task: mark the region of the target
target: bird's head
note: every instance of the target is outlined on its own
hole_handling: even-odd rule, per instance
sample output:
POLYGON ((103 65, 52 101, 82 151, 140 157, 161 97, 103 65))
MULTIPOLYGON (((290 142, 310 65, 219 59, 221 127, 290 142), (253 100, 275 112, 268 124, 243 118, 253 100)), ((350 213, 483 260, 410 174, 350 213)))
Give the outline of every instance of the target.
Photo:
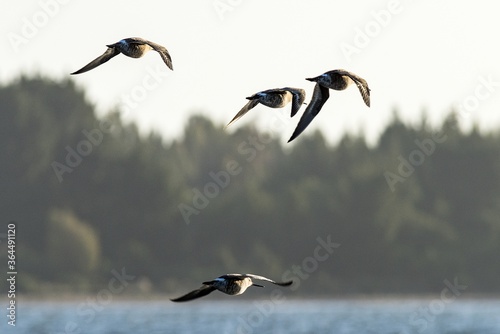
POLYGON ((327 77, 327 75, 325 74, 320 75, 315 77, 310 78, 306 78, 306 80, 314 82, 318 82, 319 81, 323 78, 327 77))
POLYGON ((247 97, 246 98, 246 99, 251 100, 259 99, 260 98, 265 96, 267 94, 260 92, 258 93, 257 93, 251 96, 247 97))

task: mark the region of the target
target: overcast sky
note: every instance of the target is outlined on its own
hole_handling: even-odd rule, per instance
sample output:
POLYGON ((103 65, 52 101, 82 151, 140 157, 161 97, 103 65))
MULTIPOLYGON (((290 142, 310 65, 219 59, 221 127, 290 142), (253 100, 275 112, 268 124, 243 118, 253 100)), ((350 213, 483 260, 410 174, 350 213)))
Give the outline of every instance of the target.
MULTIPOLYGON (((124 119, 136 121, 142 131, 154 130, 169 139, 181 134, 188 118, 194 113, 203 113, 221 125, 227 123, 246 102, 245 97, 262 90, 287 86, 305 88, 309 100, 315 85, 303 79, 334 69, 344 68, 366 79, 371 89, 371 109, 365 106, 357 89, 353 87, 341 92, 332 92, 321 112, 304 133, 321 129, 330 142, 336 142, 345 132, 364 133, 372 143, 391 119, 394 108, 399 110, 401 118, 410 123, 419 121, 424 109, 431 124, 439 124, 453 106, 462 110, 460 120, 465 128, 477 122, 482 129, 500 128, 500 1, 446 1, 386 0, 377 1, 287 0, 196 0, 162 1, 135 0, 89 1, 65 0, 15 1, 0 0, 3 4, 0 13, 1 34, 3 41, 0 80, 6 83, 22 74, 40 73, 55 78, 64 78, 104 52, 106 45, 127 37, 142 37, 163 45, 168 49, 173 59, 174 71, 169 71, 157 53, 151 52, 139 60, 120 55, 92 71, 72 77, 87 93, 88 98, 102 116, 114 106, 121 106, 124 119)), ((290 106, 282 110, 259 106, 232 125, 228 131, 250 124, 282 135, 284 142, 291 135, 302 112, 288 119, 290 106), (279 131, 269 125, 277 114, 286 116, 279 131)))

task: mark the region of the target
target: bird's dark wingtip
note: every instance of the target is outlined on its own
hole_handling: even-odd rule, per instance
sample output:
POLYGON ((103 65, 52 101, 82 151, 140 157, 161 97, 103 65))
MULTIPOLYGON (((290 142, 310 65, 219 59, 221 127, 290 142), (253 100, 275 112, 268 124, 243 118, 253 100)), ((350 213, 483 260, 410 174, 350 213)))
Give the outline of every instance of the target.
MULTIPOLYGON (((304 130, 307 126, 308 125, 304 126, 299 122, 299 124, 288 141, 287 143, 289 143, 299 136, 304 130)), ((307 124, 309 124, 308 122, 307 124)))
MULTIPOLYGON (((298 125, 289 139, 287 143, 289 143, 299 136, 304 130, 305 128, 299 121, 299 125, 298 125)), ((307 128, 307 125, 306 126, 307 128)))
POLYGON ((293 280, 289 281, 283 282, 275 282, 274 284, 285 287, 289 286, 293 284, 293 280))
POLYGON ((190 297, 189 295, 185 295, 177 298, 174 298, 170 299, 170 301, 175 302, 184 302, 189 301, 195 298, 188 298, 188 296, 190 297))

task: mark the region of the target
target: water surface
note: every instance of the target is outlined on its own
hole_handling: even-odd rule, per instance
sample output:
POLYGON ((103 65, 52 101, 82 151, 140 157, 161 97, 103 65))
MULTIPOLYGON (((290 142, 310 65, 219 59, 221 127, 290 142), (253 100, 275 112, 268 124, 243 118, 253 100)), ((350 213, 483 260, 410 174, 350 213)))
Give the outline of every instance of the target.
POLYGON ((328 333, 345 334, 382 333, 405 334, 421 333, 458 334, 500 334, 500 300, 457 300, 445 302, 439 299, 349 300, 264 300, 201 300, 185 303, 173 303, 169 301, 126 301, 110 300, 99 303, 95 300, 88 299, 77 302, 38 302, 18 301, 15 327, 9 326, 5 310, 0 329, 0 333, 135 333, 287 333, 328 333))

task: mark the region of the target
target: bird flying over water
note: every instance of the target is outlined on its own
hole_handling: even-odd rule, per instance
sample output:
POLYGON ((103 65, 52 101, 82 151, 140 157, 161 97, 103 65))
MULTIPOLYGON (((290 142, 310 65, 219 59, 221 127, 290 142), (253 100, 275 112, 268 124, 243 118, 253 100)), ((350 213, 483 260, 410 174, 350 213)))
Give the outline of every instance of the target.
POLYGON ((366 105, 370 108, 370 90, 366 81, 362 78, 350 72, 340 69, 329 71, 319 76, 311 78, 306 78, 306 80, 316 82, 316 84, 311 101, 303 114, 294 132, 288 141, 290 142, 303 132, 320 111, 324 104, 329 99, 329 89, 338 90, 344 90, 353 83, 357 86, 366 105))
POLYGON ((294 281, 282 282, 277 282, 262 276, 251 274, 225 274, 213 280, 201 283, 204 284, 198 289, 192 291, 180 297, 172 299, 171 300, 175 302, 179 302, 188 301, 205 296, 214 291, 218 290, 229 295, 239 295, 245 292, 246 289, 251 286, 264 287, 261 285, 253 283, 252 279, 266 281, 281 286, 290 286, 294 281))
POLYGON ((247 98, 249 101, 235 116, 226 126, 226 127, 240 118, 253 108, 260 103, 271 108, 281 108, 287 105, 291 100, 292 104, 291 115, 293 117, 304 103, 305 95, 305 91, 299 88, 295 88, 285 87, 286 88, 271 89, 259 92, 247 98))
POLYGON ((170 55, 166 48, 160 45, 144 39, 142 38, 134 37, 132 38, 125 38, 114 44, 107 45, 108 49, 100 56, 79 70, 72 73, 72 75, 86 72, 108 61, 112 58, 121 53, 132 58, 139 58, 149 51, 154 50, 158 52, 165 63, 172 71, 173 69, 172 61, 170 55))

